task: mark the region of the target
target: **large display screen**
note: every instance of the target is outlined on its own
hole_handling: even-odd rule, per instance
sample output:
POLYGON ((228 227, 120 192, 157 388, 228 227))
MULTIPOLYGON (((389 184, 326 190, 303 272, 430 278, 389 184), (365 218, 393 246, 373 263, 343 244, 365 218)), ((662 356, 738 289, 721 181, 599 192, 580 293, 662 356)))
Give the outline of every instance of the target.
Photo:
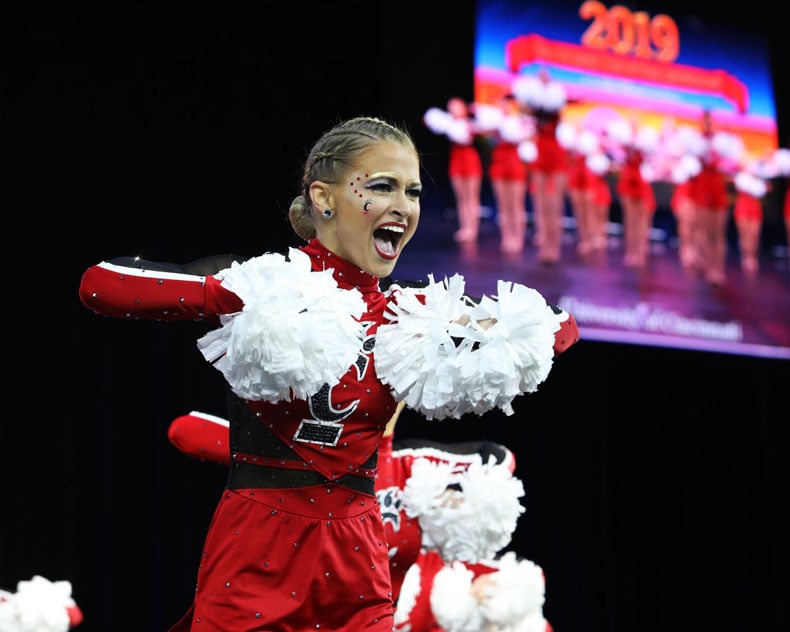
MULTIPOLYGON (((568 97, 561 119, 580 128, 616 119, 635 121, 660 133, 669 126, 699 128, 702 112, 710 112, 718 129, 726 129, 743 141, 742 165, 766 165, 779 148, 774 94, 768 51, 760 34, 729 25, 654 9, 592 1, 531 2, 523 0, 480 0, 477 7, 474 59, 474 102, 493 104, 510 91, 516 78, 524 74, 546 74, 563 86, 568 97)), ((680 267, 673 281, 674 268, 654 266, 629 282, 612 284, 612 276, 591 270, 577 279, 565 277, 558 302, 576 316, 584 338, 790 358, 790 310, 785 231, 781 208, 786 176, 765 170, 768 193, 762 199, 764 218, 761 244, 763 264, 759 273, 748 278, 736 269, 723 287, 713 288, 684 276, 680 267)), ((673 215, 669 203, 675 184, 667 175, 657 174, 652 182, 657 202, 654 224, 656 247, 672 249, 673 215)), ((737 265, 737 238, 731 218, 728 235, 731 265, 737 265)), ((616 193, 610 220, 618 222, 616 193)), ((612 191, 617 176, 611 175, 612 191)))

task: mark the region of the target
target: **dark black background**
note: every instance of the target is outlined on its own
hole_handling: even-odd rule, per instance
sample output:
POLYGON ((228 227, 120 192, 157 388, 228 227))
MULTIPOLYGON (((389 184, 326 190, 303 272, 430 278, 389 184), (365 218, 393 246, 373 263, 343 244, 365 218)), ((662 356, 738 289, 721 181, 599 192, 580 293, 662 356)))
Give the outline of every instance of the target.
MULTIPOLYGON (((406 2, 279 3, 274 2, 37 4, 5 10, 3 83, 5 168, 2 282, 5 372, 0 433, 2 489, 0 532, 0 589, 37 574, 70 581, 85 616, 82 631, 164 630, 191 602, 201 544, 226 475, 221 467, 189 460, 166 441, 169 420, 192 409, 224 414, 221 376, 202 360, 193 343, 203 329, 197 324, 124 323, 94 316, 79 303, 77 289, 83 269, 105 258, 128 254, 179 262, 222 251, 252 256, 298 243, 286 223, 286 210, 297 189, 301 160, 318 135, 340 119, 362 114, 380 115, 410 128, 423 152, 426 214, 447 200, 445 145, 420 126, 422 112, 456 94, 472 99, 474 3, 406 2)), ((584 341, 562 357, 538 392, 517 400, 515 414, 431 423, 407 414, 398 432, 449 438, 488 436, 516 449, 526 506, 513 547, 543 567, 548 580, 545 613, 557 632, 742 631, 779 632, 789 626, 787 427, 790 378, 787 361, 584 341)), ((787 138, 790 125, 783 18, 761 0, 724 13, 724 5, 658 3, 661 12, 691 12, 764 32, 775 76, 780 138, 787 138)))

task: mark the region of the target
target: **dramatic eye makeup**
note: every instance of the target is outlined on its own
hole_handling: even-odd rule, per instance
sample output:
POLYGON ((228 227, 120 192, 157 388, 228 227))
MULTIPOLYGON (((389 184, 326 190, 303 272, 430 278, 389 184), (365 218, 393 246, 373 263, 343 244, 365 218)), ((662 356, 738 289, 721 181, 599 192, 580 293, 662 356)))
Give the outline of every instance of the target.
POLYGON ((423 190, 421 183, 413 186, 408 187, 406 192, 408 196, 417 199, 421 197, 423 190))
MULTIPOLYGON (((363 176, 357 176, 353 181, 349 182, 349 186, 354 188, 353 193, 360 198, 364 198, 363 193, 360 189, 382 193, 391 193, 396 191, 400 185, 400 181, 396 176, 378 175, 370 176, 366 174, 363 176), (369 177, 371 178, 363 183, 363 179, 369 177)), ((422 183, 417 183, 405 186, 405 194, 412 199, 419 199, 422 194, 422 183)))
POLYGON ((394 178, 383 176, 375 177, 364 184, 365 188, 371 190, 389 191, 395 189, 397 185, 397 180, 394 178))

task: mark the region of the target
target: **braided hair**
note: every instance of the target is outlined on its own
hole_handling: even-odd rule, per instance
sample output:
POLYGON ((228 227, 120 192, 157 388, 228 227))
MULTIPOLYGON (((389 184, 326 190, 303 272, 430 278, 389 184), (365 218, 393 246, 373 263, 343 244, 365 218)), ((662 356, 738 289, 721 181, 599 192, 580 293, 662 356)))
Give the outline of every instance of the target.
POLYGON ((311 184, 316 181, 331 183, 338 183, 357 162, 360 156, 371 147, 382 142, 395 142, 412 149, 417 153, 413 140, 406 131, 384 120, 374 117, 356 117, 340 123, 325 132, 313 146, 309 153, 304 165, 300 194, 292 202, 289 208, 289 220, 296 234, 305 241, 309 241, 316 236, 315 223, 309 192, 311 184))

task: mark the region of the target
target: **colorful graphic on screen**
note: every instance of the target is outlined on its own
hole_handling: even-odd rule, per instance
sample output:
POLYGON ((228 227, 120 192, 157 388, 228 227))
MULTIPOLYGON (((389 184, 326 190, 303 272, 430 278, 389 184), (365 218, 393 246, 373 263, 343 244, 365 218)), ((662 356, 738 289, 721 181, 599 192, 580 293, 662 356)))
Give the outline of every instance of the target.
MULTIPOLYGON (((672 14, 653 8, 580 0, 554 0, 550 2, 480 0, 477 5, 474 53, 474 104, 496 105, 505 95, 516 94, 526 78, 534 77, 563 86, 565 95, 560 118, 572 132, 570 138, 581 138, 581 131, 595 133, 602 148, 614 138, 613 130, 629 128, 632 141, 645 129, 661 150, 651 151, 642 169, 654 192, 657 206, 652 231, 665 232, 655 247, 672 249, 670 238, 681 227, 670 196, 699 171, 700 160, 687 160, 691 141, 704 135, 709 153, 716 139, 709 125, 732 142, 716 149, 728 171, 728 249, 736 273, 706 284, 706 271, 694 270, 694 263, 677 267, 677 259, 661 271, 657 261, 628 277, 628 283, 613 284, 591 266, 583 275, 553 274, 562 281, 556 302, 576 316, 584 338, 610 341, 785 358, 790 358, 790 294, 787 283, 788 254, 782 198, 790 171, 790 152, 779 147, 776 117, 776 106, 767 44, 759 33, 689 15, 672 14), (763 270, 738 269, 743 258, 735 228, 734 216, 742 171, 763 181, 769 193, 763 198, 763 270), (775 266, 772 249, 785 251, 775 266), (780 165, 777 159, 781 152, 787 164, 780 165)), ((616 197, 617 170, 608 173, 612 199, 610 224, 622 229, 622 207, 616 197)))
POLYGON ((778 147, 775 104, 767 51, 757 34, 705 22, 692 17, 649 12, 595 1, 509 2, 482 0, 479 4, 475 48, 475 101, 490 104, 509 91, 516 76, 544 71, 565 87, 569 102, 563 114, 565 121, 579 124, 618 116, 660 129, 670 120, 677 126, 697 125, 704 110, 711 112, 718 126, 739 135, 750 157, 756 160, 769 156, 778 147))

